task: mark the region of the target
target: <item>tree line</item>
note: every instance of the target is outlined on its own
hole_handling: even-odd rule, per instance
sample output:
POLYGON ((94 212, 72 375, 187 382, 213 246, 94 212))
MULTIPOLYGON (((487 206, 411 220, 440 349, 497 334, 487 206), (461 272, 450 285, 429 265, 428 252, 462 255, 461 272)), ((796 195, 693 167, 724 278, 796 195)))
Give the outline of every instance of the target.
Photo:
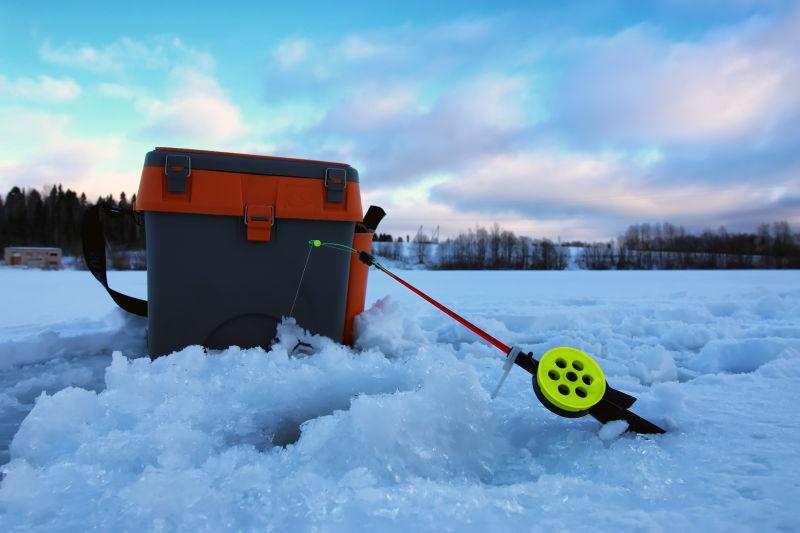
POLYGON ((568 266, 569 250, 547 239, 535 239, 524 236, 518 236, 512 231, 503 229, 496 223, 487 229, 479 226, 466 232, 461 232, 454 238, 449 238, 439 244, 437 261, 435 267, 439 269, 458 269, 481 270, 500 269, 529 270, 563 270, 568 266))
POLYGON ((730 232, 724 227, 714 230, 707 229, 697 234, 670 223, 632 225, 615 241, 589 243, 578 241, 555 243, 547 239, 535 239, 518 235, 495 224, 488 229, 479 226, 436 244, 431 242, 424 233, 418 232, 410 244, 404 244, 400 237, 394 243, 391 235, 386 235, 374 244, 375 253, 383 257, 409 264, 422 264, 428 268, 470 270, 508 269, 558 270, 567 268, 571 258, 578 268, 593 270, 702 269, 793 268, 800 268, 800 234, 792 233, 790 225, 784 221, 760 225, 755 233, 730 232))
MULTIPOLYGON (((376 255, 437 269, 526 269, 557 270, 566 268, 572 256, 578 266, 585 269, 661 269, 800 268, 800 234, 794 233, 786 221, 760 225, 754 233, 728 231, 725 227, 694 233, 672 223, 632 225, 614 241, 599 243, 570 242, 560 243, 518 235, 495 224, 488 229, 478 226, 441 242, 428 236, 421 228, 413 238, 393 237, 386 233, 376 235, 374 247, 376 255)), ((0 194, 0 249, 9 246, 58 246, 68 255, 81 256, 81 222, 84 212, 93 205, 106 205, 129 210, 135 200, 122 192, 117 200, 113 195, 100 197, 92 204, 85 195, 55 185, 41 190, 13 187, 4 197, 0 194)), ((108 217, 105 222, 107 239, 115 253, 111 264, 120 268, 144 268, 143 254, 137 252, 144 249, 144 228, 135 217, 108 217)))
POLYGON ((460 233, 455 237, 440 242, 424 233, 421 228, 412 239, 393 238, 387 235, 373 243, 373 252, 378 256, 411 265, 423 265, 427 268, 446 270, 506 270, 513 269, 560 270, 568 266, 569 253, 568 249, 548 239, 536 239, 518 235, 495 224, 488 229, 480 226, 460 233))
POLYGON ((787 221, 779 221, 771 224, 760 224, 755 233, 739 232, 729 232, 724 226, 715 230, 707 229, 697 234, 690 233, 683 227, 669 223, 632 225, 617 240, 616 247, 614 242, 583 244, 583 252, 580 258, 580 266, 587 269, 736 269, 759 268, 800 268, 800 234, 793 233, 787 221))
MULTIPOLYGON (((91 206, 97 204, 129 209, 135 199, 135 193, 130 202, 125 192, 121 193, 118 200, 111 195, 99 197, 93 205, 83 193, 79 195, 70 189, 65 189, 59 184, 39 190, 13 187, 4 198, 0 194, 0 249, 9 246, 54 246, 62 248, 65 254, 77 256, 82 254, 81 223, 84 212, 91 206)), ((144 248, 144 229, 134 217, 123 216, 121 217, 109 217, 105 222, 107 238, 116 250, 140 250, 144 248)))

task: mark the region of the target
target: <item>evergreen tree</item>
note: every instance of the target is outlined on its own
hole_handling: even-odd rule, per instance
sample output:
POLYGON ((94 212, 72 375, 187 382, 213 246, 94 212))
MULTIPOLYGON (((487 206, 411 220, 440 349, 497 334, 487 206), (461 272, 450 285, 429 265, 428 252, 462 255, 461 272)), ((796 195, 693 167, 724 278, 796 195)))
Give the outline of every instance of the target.
POLYGON ((7 244, 7 227, 6 220, 5 203, 1 194, 0 196, 0 248, 4 248, 7 244))
POLYGON ((36 189, 31 189, 26 196, 26 223, 28 231, 28 242, 37 245, 43 245, 47 239, 45 232, 45 210, 41 195, 36 189))
MULTIPOLYGON (((70 189, 64 189, 62 185, 53 185, 40 191, 33 189, 27 191, 18 187, 13 187, 4 198, 0 194, 0 248, 11 245, 22 246, 54 246, 61 247, 66 255, 81 255, 81 224, 84 213, 92 205, 83 193, 79 195, 70 189)), ((140 250, 144 248, 144 237, 143 230, 134 218, 129 216, 110 217, 106 222, 106 236, 113 249, 140 250)), ((132 203, 128 201, 126 194, 122 193, 118 204, 111 195, 97 199, 98 203, 128 209, 132 208, 132 203)))
POLYGON ((7 213, 6 219, 9 244, 27 244, 27 231, 26 208, 25 194, 20 188, 15 186, 9 192, 6 197, 6 205, 5 209, 7 213))

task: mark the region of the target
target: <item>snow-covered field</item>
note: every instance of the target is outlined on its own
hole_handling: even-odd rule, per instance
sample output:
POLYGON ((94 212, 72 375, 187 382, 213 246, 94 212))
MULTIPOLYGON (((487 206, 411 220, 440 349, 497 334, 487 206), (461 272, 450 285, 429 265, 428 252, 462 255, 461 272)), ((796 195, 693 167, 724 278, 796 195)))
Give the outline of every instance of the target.
MULTIPOLYGON (((290 323, 281 327, 282 339, 271 351, 231 349, 206 355, 197 346, 151 363, 144 354, 144 322, 121 314, 89 273, 23 271, 0 269, 0 464, 6 463, 0 493, 0 530, 369 531, 688 530, 798 530, 794 507, 800 495, 800 419, 794 410, 800 400, 800 274, 796 271, 716 272, 400 272, 405 278, 443 300, 503 340, 539 354, 556 345, 576 346, 598 357, 612 385, 640 397, 633 410, 668 429, 664 436, 638 437, 588 419, 560 419, 537 404, 527 374, 516 367, 496 400, 488 398, 501 373, 499 353, 380 273, 371 272, 368 300, 372 305, 359 322, 359 350, 351 350, 313 337, 314 355, 291 357, 286 352, 303 333, 290 323)), ((145 273, 112 273, 112 286, 144 297, 145 273)))

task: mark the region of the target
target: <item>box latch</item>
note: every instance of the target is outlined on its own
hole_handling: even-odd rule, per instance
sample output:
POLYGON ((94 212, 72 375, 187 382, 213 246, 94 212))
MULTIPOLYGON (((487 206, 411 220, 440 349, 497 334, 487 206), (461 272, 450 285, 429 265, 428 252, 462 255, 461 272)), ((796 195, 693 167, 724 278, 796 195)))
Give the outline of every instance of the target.
POLYGON ((191 158, 187 155, 181 155, 167 154, 165 161, 165 172, 167 179, 167 191, 171 193, 182 193, 186 192, 188 179, 191 174, 191 158))
POLYGON ((346 187, 346 170, 339 168, 327 168, 326 170, 324 183, 326 191, 326 198, 328 202, 341 203, 343 199, 343 192, 346 187))
POLYGON ((244 223, 247 228, 247 237, 248 241, 269 241, 271 237, 271 228, 274 224, 274 206, 247 204, 244 210, 244 223))

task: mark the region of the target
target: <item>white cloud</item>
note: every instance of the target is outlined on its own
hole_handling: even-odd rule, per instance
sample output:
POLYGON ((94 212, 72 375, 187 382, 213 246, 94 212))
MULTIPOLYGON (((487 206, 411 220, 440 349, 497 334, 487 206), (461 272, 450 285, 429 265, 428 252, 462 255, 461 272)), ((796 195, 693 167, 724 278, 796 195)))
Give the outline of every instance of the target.
POLYGON ((307 132, 308 141, 320 145, 320 137, 340 139, 339 144, 353 147, 345 156, 349 158, 376 182, 391 182, 402 186, 436 172, 451 172, 470 165, 475 158, 504 149, 526 125, 525 103, 529 87, 524 79, 509 76, 485 75, 470 80, 443 93, 428 106, 420 106, 419 87, 375 85, 356 90, 330 110, 325 119, 307 132))
POLYGON ((315 92, 322 91, 329 94, 368 81, 398 79, 402 78, 408 83, 444 76, 470 65, 486 66, 486 62, 498 60, 491 37, 497 26, 497 20, 482 18, 478 19, 462 19, 427 27, 408 25, 356 32, 319 40, 296 38, 284 40, 271 50, 272 62, 267 66, 268 86, 273 93, 278 89, 290 88, 290 96, 297 96, 297 88, 301 87, 315 92), (291 71, 291 78, 286 79, 287 71, 291 71))
POLYGON ((327 111, 329 127, 338 122, 342 129, 351 132, 365 131, 374 132, 376 128, 391 126, 403 121, 420 116, 424 111, 419 102, 418 87, 407 85, 384 86, 378 85, 357 88, 337 105, 327 111))
MULTIPOLYGON (((96 94, 108 98, 131 102, 136 115, 142 119, 137 131, 155 139, 155 144, 214 146, 221 147, 233 142, 244 142, 242 136, 249 131, 238 105, 231 99, 213 74, 214 60, 211 56, 198 52, 175 38, 150 39, 148 46, 130 39, 123 38, 103 48, 101 54, 96 48, 86 45, 79 50, 92 50, 92 53, 76 53, 67 46, 68 52, 63 59, 47 49, 50 58, 56 57, 88 69, 120 71, 142 54, 150 54, 149 63, 140 66, 163 69, 167 73, 155 83, 147 82, 134 84, 105 81, 95 85, 96 94), (113 56, 115 61, 105 61, 113 56), (118 67, 111 68, 112 63, 118 67)), ((137 136, 136 128, 130 128, 128 133, 137 136)), ((148 72, 141 76, 152 77, 148 72)))
MULTIPOLYGON (((130 139, 147 138, 146 148, 155 145, 185 145, 211 149, 216 148, 235 149, 246 141, 244 135, 249 131, 240 108, 226 92, 213 74, 214 60, 210 55, 203 53, 173 37, 157 37, 139 41, 128 38, 122 38, 103 46, 66 44, 57 48, 46 41, 39 50, 44 60, 102 74, 105 79, 94 86, 96 96, 120 100, 116 105, 124 107, 128 101, 136 121, 119 134, 105 137, 75 135, 76 128, 66 126, 73 121, 65 115, 51 115, 41 121, 60 120, 53 131, 56 138, 47 143, 31 139, 19 148, 40 146, 41 150, 26 150, 34 155, 31 160, 20 151, 17 155, 5 150, 3 168, 16 180, 24 168, 31 168, 31 179, 56 179, 60 168, 67 169, 58 180, 74 175, 92 175, 89 171, 80 171, 69 162, 80 160, 79 154, 88 153, 93 145, 105 154, 116 153, 127 161, 135 158, 138 167, 145 148, 130 139), (124 146, 135 147, 136 152, 115 153, 112 144, 124 138, 124 146), (113 80, 115 75, 124 73, 125 84, 113 80), (164 70, 165 75, 154 76, 148 69, 164 70), (47 165, 45 161, 58 160, 61 165, 47 165)), ((52 94, 66 95, 65 83, 55 85, 56 80, 41 78, 39 93, 47 90, 52 94)), ((29 82, 12 84, 0 77, 0 93, 12 89, 17 92, 29 89, 29 82)), ((50 136, 48 129, 32 125, 30 130, 50 136)), ((20 110, 0 109, 8 114, 21 117, 20 110)), ((46 114, 26 113, 37 120, 46 114)))
POLYGON ((118 42, 102 48, 96 48, 87 44, 80 44, 68 43, 60 47, 55 47, 48 42, 43 43, 39 50, 40 56, 44 60, 55 64, 79 68, 98 73, 120 72, 124 69, 123 56, 142 56, 144 51, 142 45, 128 38, 124 38, 118 42))
POLYGON ((672 42, 659 37, 653 27, 641 26, 629 29, 611 37, 583 40, 574 48, 581 57, 558 89, 556 104, 558 125, 579 136, 596 138, 599 142, 646 142, 679 143, 723 142, 746 138, 764 138, 785 113, 797 113, 800 99, 800 10, 796 10, 782 20, 751 19, 738 25, 712 32, 694 41, 672 42))
POLYGON ((185 45, 178 37, 158 36, 143 41, 124 37, 102 46, 96 46, 85 43, 80 44, 69 42, 56 46, 46 40, 40 47, 39 54, 42 59, 54 64, 81 69, 100 74, 120 74, 130 70, 142 70, 169 69, 176 61, 203 69, 213 68, 213 59, 209 54, 185 45))
POLYGON ((1 109, 0 114, 0 138, 5 139, 0 149, 0 191, 6 192, 11 186, 36 187, 61 183, 66 187, 93 195, 106 194, 123 190, 134 193, 137 187, 141 152, 137 158, 137 167, 127 166, 126 152, 130 152, 131 146, 126 147, 124 138, 116 135, 82 136, 73 132, 69 116, 21 109, 1 109))
POLYGON ((210 143, 218 146, 234 141, 244 135, 248 130, 245 124, 239 107, 229 99, 215 78, 208 74, 189 69, 175 68, 170 75, 169 91, 166 96, 152 99, 141 99, 137 106, 145 112, 148 118, 145 130, 148 134, 156 136, 160 139, 159 144, 167 144, 167 141, 200 143, 206 146, 210 143))
POLYGON ((279 65, 283 67, 290 67, 301 63, 309 56, 310 42, 304 39, 290 39, 282 42, 272 50, 272 55, 279 65))
POLYGON ((339 51, 344 58, 351 61, 377 58, 386 56, 395 52, 396 48, 387 44, 358 35, 351 35, 343 38, 340 42, 338 46, 339 51))
POLYGON ((147 128, 149 132, 161 136, 174 137, 190 137, 200 142, 224 142, 245 132, 239 109, 227 99, 220 95, 205 93, 194 93, 181 97, 151 103, 147 111, 151 119, 147 128))
POLYGON ((487 213, 501 213, 511 211, 524 218, 539 217, 575 218, 596 221, 594 237, 608 237, 621 228, 620 221, 667 220, 691 225, 716 224, 735 219, 737 213, 757 211, 764 215, 791 195, 787 192, 800 187, 800 179, 796 176, 783 179, 779 187, 765 187, 759 184, 652 183, 648 181, 648 164, 615 153, 603 154, 577 153, 543 149, 490 156, 456 178, 434 188, 431 199, 462 209, 487 213))
MULTIPOLYGON (((371 185, 362 189, 362 199, 365 206, 373 204, 383 206, 389 214, 381 226, 381 231, 397 236, 414 235, 420 226, 429 235, 438 228, 440 237, 447 238, 477 226, 489 227, 496 222, 505 228, 523 235, 556 237, 560 235, 571 238, 584 239, 605 238, 607 229, 578 216, 568 214, 530 213, 521 216, 519 211, 495 206, 487 206, 480 202, 469 205, 430 194, 431 190, 444 183, 452 182, 454 187, 464 176, 436 176, 424 179, 410 188, 396 189, 390 188, 382 189, 371 185)), ((613 227, 612 232, 619 228, 613 227)))
POLYGON ((160 91, 136 86, 107 82, 97 84, 97 93, 108 98, 131 101, 137 113, 143 120, 140 131, 150 138, 156 138, 155 144, 168 145, 195 145, 209 148, 236 147, 233 143, 245 143, 244 134, 251 130, 245 123, 240 108, 227 94, 211 71, 214 60, 210 59, 197 65, 183 65, 178 62, 171 68, 160 91))
MULTIPOLYGON (((96 94, 107 97, 130 101, 140 120, 139 130, 147 133, 147 143, 136 142, 136 124, 119 133, 100 135, 82 135, 73 117, 18 108, 0 108, 0 135, 4 140, 0 150, 0 188, 14 185, 31 186, 58 183, 92 195, 135 191, 140 173, 142 155, 156 144, 169 144, 216 148, 239 139, 247 131, 239 107, 232 102, 210 71, 214 60, 202 54, 195 56, 192 49, 177 40, 163 40, 154 48, 147 48, 156 55, 144 68, 161 68, 168 71, 161 95, 154 89, 105 81, 96 86, 96 94)), ((83 47, 73 56, 57 56, 49 50, 50 56, 79 67, 100 72, 116 73, 130 67, 127 63, 146 50, 139 43, 122 39, 102 53, 91 47, 83 47), (125 57, 119 50, 132 52, 125 57)))
POLYGON ((97 87, 97 91, 100 95, 111 98, 115 98, 125 100, 135 100, 143 94, 143 91, 129 86, 113 83, 100 83, 97 87))
POLYGON ((3 140, 0 147, 4 154, 23 153, 29 150, 38 144, 47 144, 53 142, 62 136, 69 122, 69 117, 64 114, 56 114, 48 112, 32 110, 24 108, 5 108, 0 108, 0 136, 3 140))
POLYGON ((77 82, 70 78, 55 78, 45 75, 40 75, 35 78, 23 77, 11 80, 4 76, 0 75, 0 93, 10 97, 28 100, 51 102, 58 102, 72 100, 81 95, 81 89, 77 82))

